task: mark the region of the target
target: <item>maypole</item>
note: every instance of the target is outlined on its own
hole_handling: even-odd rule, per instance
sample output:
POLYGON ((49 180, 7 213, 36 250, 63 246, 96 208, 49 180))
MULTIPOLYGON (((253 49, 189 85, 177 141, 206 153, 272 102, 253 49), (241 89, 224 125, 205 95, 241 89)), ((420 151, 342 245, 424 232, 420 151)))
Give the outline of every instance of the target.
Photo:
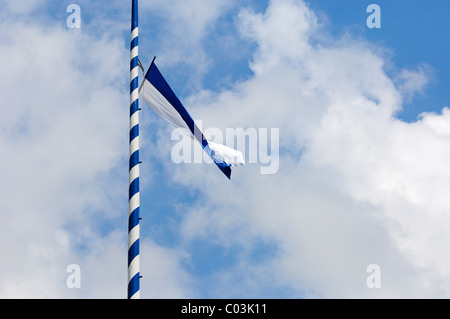
POLYGON ((136 299, 140 298, 140 267, 139 244, 140 231, 139 220, 140 199, 139 186, 139 110, 138 87, 138 72, 139 68, 138 53, 138 0, 132 0, 131 38, 130 69, 130 140, 129 181, 129 211, 128 234, 128 299, 136 299))

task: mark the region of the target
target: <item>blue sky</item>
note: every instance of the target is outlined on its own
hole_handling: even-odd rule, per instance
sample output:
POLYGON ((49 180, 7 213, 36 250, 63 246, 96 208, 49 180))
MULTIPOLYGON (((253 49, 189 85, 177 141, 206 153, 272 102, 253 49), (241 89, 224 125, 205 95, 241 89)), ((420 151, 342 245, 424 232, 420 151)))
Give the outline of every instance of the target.
POLYGON ((310 1, 312 8, 316 10, 323 11, 330 20, 331 27, 330 32, 335 35, 339 35, 347 31, 351 32, 381 46, 391 50, 392 62, 399 68, 415 66, 422 63, 428 64, 433 67, 433 76, 425 92, 403 107, 402 111, 397 115, 402 119, 408 121, 414 121, 419 114, 424 111, 441 111, 436 105, 446 105, 449 98, 448 88, 449 84, 449 64, 446 57, 450 44, 446 36, 449 30, 448 18, 449 4, 438 0, 430 1, 417 1, 413 4, 409 1, 366 1, 352 0, 350 1, 310 1), (378 4, 382 12, 382 27, 378 29, 370 29, 365 26, 365 21, 370 13, 362 14, 370 3, 378 4))
MULTIPOLYGON (((442 1, 363 1, 359 0, 185 1, 140 0, 140 58, 146 68, 156 54, 158 67, 193 117, 203 121, 204 128, 279 128, 279 169, 275 174, 261 175, 262 161, 234 169, 230 182, 211 164, 175 164, 171 159, 171 128, 148 107, 141 105, 141 172, 142 298, 243 298, 450 297, 450 261, 445 244, 448 240, 450 175, 447 163, 450 157, 449 66, 449 3, 442 1), (382 288, 373 290, 366 286, 367 266, 376 263, 382 268, 382 288), (381 7, 381 29, 368 29, 366 7, 373 2, 381 7)), ((0 141, 2 151, 1 254, 13 262, 0 265, 0 297, 45 298, 125 298, 126 286, 129 48, 130 6, 127 2, 34 0, 24 4, 5 0, 1 21, 0 58, 4 71, 0 78, 3 113, 0 141), (73 2, 81 6, 81 29, 68 29, 66 7, 73 2), (80 289, 68 289, 66 265, 80 264, 82 285, 80 289), (8 244, 13 237, 18 238, 16 246, 8 244)), ((258 149, 267 146, 259 140, 258 149)))

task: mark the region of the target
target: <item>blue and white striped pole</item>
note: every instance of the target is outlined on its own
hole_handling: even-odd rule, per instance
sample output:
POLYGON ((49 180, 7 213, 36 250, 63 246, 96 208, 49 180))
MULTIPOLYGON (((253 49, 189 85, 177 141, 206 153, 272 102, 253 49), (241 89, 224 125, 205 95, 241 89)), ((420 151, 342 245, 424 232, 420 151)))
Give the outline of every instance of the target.
POLYGON ((139 110, 138 87, 138 72, 139 68, 138 53, 138 0, 132 0, 131 38, 130 69, 130 149, 129 172, 129 207, 128 240, 128 299, 136 299, 140 298, 140 266, 139 243, 140 234, 139 217, 140 203, 139 180, 139 110))

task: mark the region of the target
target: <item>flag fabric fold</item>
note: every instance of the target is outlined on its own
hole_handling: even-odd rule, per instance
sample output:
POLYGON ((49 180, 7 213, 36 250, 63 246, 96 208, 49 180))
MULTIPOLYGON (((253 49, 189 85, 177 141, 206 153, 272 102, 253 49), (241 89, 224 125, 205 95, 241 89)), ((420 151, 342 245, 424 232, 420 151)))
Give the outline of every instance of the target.
POLYGON ((222 172, 229 178, 231 177, 231 167, 245 164, 242 153, 224 145, 207 141, 200 129, 172 90, 153 61, 143 81, 139 90, 139 97, 158 114, 174 127, 184 129, 188 136, 198 141, 202 146, 203 150, 207 153, 222 172))

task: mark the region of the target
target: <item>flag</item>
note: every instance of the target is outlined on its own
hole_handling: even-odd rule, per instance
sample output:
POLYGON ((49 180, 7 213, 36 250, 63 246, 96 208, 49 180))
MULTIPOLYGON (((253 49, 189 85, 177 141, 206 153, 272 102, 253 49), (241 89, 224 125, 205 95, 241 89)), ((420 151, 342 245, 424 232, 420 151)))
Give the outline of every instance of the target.
POLYGON ((154 59, 143 81, 139 90, 139 97, 158 114, 174 127, 184 129, 187 134, 192 138, 198 141, 201 145, 203 149, 211 158, 221 171, 230 179, 232 166, 239 166, 245 164, 242 153, 224 145, 207 141, 203 134, 185 108, 179 100, 166 81, 155 64, 154 59))

